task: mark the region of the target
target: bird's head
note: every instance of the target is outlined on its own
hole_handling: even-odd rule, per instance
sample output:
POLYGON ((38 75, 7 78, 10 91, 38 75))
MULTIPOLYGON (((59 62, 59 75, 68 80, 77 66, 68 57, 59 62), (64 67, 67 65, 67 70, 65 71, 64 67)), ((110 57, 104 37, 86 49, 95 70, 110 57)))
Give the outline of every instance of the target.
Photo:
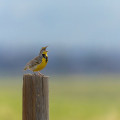
POLYGON ((44 47, 42 47, 40 51, 39 55, 46 54, 47 56, 48 51, 46 49, 48 46, 44 47))

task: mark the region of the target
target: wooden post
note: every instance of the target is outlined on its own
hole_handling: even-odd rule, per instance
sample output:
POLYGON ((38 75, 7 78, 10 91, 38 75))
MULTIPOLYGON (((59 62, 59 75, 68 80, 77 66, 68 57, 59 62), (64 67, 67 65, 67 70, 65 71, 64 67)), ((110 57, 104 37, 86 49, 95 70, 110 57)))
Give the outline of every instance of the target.
POLYGON ((48 81, 48 77, 32 74, 27 74, 23 76, 23 115, 22 120, 49 120, 49 96, 48 81))

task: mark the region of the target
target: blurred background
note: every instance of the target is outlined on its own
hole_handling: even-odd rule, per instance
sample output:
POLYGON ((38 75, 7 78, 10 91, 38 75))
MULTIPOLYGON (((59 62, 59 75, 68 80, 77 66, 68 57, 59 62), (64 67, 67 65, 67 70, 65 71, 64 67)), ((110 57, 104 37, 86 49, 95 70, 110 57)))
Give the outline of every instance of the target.
POLYGON ((41 73, 50 76, 50 119, 55 120, 120 120, 120 74, 120 32, 120 0, 102 0, 98 1, 94 0, 57 0, 59 1, 51 0, 16 0, 1 0, 0 3, 0 95, 0 120, 22 120, 22 75, 31 72, 29 71, 23 71, 25 64, 30 60, 38 55, 41 47, 48 45, 49 57, 49 61, 47 66, 41 73))

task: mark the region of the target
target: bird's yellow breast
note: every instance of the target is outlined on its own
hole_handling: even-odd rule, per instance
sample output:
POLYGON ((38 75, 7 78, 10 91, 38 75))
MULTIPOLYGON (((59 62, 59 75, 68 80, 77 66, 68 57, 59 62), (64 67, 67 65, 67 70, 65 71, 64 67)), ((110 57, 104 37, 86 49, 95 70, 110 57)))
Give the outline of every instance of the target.
POLYGON ((44 58, 42 58, 42 62, 36 66, 34 70, 32 71, 39 71, 43 69, 43 67, 44 69, 47 64, 46 59, 44 58))

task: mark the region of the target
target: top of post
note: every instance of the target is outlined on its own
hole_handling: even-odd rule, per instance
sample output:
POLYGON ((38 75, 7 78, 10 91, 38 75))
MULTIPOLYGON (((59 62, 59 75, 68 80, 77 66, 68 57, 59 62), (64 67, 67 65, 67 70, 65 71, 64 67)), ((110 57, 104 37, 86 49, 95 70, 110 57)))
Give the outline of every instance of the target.
POLYGON ((26 78, 27 77, 31 77, 44 78, 48 78, 49 76, 42 75, 36 74, 25 74, 22 76, 26 78))

